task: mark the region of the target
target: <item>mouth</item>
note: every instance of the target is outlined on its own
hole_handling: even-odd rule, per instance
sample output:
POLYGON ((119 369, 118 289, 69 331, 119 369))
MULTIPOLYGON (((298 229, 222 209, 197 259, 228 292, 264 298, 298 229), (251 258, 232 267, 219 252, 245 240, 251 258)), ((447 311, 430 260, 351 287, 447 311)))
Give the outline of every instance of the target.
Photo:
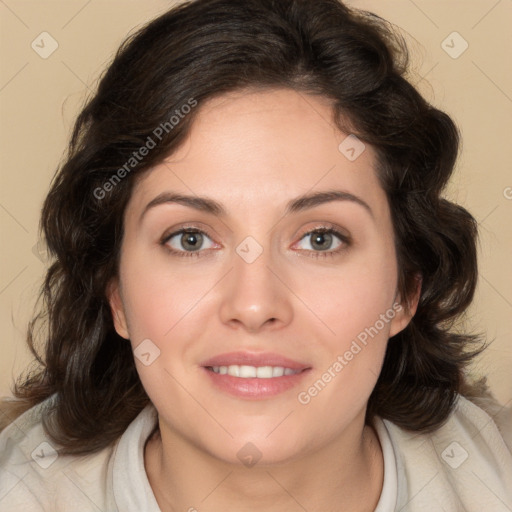
POLYGON ((301 363, 277 354, 267 353, 257 353, 239 352, 220 355, 206 361, 201 365, 215 389, 232 396, 245 399, 255 400, 273 397, 297 386, 311 370, 311 366, 301 363))
POLYGON ((233 377, 248 379, 249 378, 268 379, 298 374, 306 369, 300 370, 279 366, 260 366, 238 365, 230 365, 228 366, 208 366, 207 369, 219 375, 229 375, 233 377))

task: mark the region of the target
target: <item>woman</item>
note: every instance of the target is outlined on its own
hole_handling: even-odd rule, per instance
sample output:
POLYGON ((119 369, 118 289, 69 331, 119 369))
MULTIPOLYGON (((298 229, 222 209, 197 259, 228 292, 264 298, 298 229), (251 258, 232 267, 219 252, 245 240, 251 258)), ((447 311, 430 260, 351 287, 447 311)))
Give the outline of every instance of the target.
MULTIPOLYGON (((4 403, 6 427, 0 436, 0 503, 7 510, 107 510, 270 511, 511 510, 512 455, 500 430, 498 406, 486 398, 498 424, 474 402, 485 404, 484 384, 469 382, 464 368, 485 347, 478 336, 449 329, 472 302, 477 276, 475 220, 465 209, 441 197, 457 157, 458 132, 450 117, 428 104, 406 80, 407 48, 382 19, 350 9, 336 0, 196 0, 166 12, 124 43, 76 123, 67 160, 59 170, 44 205, 41 223, 53 261, 42 290, 49 322, 42 370, 17 384, 14 401, 4 403)), ((30 325, 29 344, 44 311, 30 325)))

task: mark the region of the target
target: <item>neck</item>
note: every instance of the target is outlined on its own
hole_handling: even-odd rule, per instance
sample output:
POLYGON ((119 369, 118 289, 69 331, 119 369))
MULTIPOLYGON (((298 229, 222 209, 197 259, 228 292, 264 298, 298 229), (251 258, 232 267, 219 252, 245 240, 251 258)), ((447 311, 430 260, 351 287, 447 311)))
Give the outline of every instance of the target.
POLYGON ((311 512, 327 510, 348 511, 358 510, 371 512, 376 508, 382 488, 383 478, 383 455, 378 438, 372 426, 359 426, 357 437, 347 432, 318 449, 287 462, 263 465, 258 463, 251 467, 232 464, 214 457, 174 432, 163 429, 160 423, 160 430, 147 442, 145 452, 145 465, 149 481, 162 512, 187 511, 213 512, 220 510, 236 510, 240 512, 285 512, 303 509, 311 512))

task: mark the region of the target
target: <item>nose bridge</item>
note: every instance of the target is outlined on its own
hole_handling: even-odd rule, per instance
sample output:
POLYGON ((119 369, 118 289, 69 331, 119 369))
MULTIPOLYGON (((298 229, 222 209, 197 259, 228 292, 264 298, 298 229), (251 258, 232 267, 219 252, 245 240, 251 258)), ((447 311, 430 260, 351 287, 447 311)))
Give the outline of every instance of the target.
POLYGON ((286 287, 274 276, 276 264, 268 243, 264 245, 259 243, 254 237, 248 236, 236 247, 232 257, 232 270, 229 274, 228 284, 225 288, 220 309, 221 320, 225 323, 233 325, 243 324, 247 330, 256 331, 267 324, 286 324, 291 320, 292 310, 286 287))

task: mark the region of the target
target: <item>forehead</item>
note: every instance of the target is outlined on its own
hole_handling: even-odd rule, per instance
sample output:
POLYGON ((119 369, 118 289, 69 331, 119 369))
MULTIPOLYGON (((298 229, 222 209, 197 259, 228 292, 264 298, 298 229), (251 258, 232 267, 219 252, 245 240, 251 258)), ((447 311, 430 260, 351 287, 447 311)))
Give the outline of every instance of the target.
POLYGON ((187 139, 175 152, 143 176, 135 185, 131 206, 140 210, 160 192, 169 191, 213 197, 224 203, 255 209, 284 204, 292 197, 316 190, 342 189, 364 198, 378 210, 385 207, 386 198, 375 173, 376 155, 373 148, 342 132, 335 126, 331 101, 327 98, 286 89, 261 91, 239 91, 216 97, 200 106, 187 139))

